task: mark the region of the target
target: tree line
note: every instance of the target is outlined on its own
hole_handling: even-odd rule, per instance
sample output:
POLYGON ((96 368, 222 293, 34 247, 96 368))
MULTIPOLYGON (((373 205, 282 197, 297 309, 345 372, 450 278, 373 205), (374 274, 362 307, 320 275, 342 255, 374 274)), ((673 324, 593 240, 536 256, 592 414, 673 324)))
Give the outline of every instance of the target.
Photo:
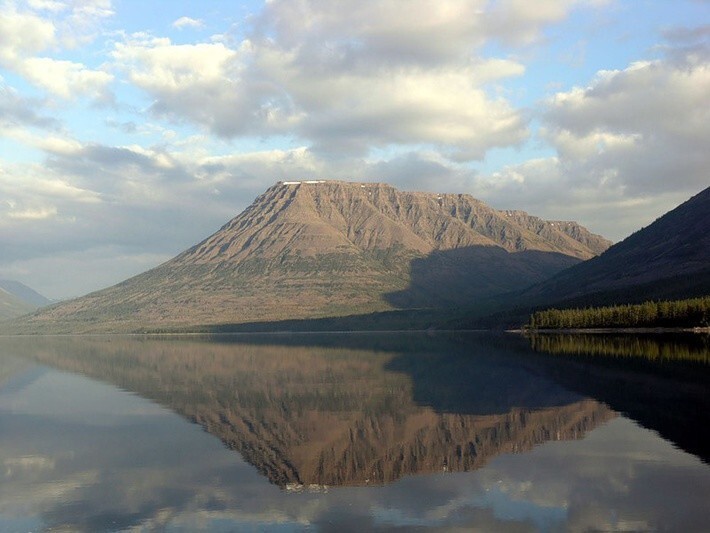
POLYGON ((598 307, 566 309, 548 309, 532 313, 526 327, 530 329, 593 328, 675 327, 691 328, 696 327, 710 327, 710 296, 672 301, 648 301, 641 304, 632 304, 598 307))

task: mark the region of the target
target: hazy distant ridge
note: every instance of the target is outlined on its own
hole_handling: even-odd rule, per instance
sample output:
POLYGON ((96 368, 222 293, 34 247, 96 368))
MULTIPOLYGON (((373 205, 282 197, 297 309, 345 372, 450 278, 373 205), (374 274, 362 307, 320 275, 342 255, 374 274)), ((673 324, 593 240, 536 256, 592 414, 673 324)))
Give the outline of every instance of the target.
POLYGON ((19 282, 10 280, 0 280, 0 320, 9 319, 23 315, 43 306, 49 305, 51 301, 25 285, 19 282))
POLYGON ((24 284, 16 281, 8 280, 0 280, 0 288, 4 290, 27 303, 37 307, 41 307, 51 304, 53 301, 40 294, 31 288, 24 284))

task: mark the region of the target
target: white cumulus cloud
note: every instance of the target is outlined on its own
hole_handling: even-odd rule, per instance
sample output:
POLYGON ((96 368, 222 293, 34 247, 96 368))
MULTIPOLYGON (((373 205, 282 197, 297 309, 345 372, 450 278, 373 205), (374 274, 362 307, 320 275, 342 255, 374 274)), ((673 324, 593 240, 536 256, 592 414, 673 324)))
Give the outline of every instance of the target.
POLYGON ((597 219, 596 225, 613 238, 622 238, 641 224, 652 222, 654 216, 672 208, 708 185, 708 143, 710 139, 710 107, 707 102, 710 91, 710 64, 705 53, 679 54, 672 49, 664 59, 634 62, 624 69, 599 72, 589 85, 558 93, 544 103, 542 135, 558 153, 556 157, 531 161, 507 167, 490 177, 480 180, 479 185, 485 196, 499 203, 505 198, 522 198, 541 213, 567 205, 575 205, 575 211, 582 218, 597 219))
POLYGON ((104 70, 90 68, 79 62, 51 57, 54 53, 65 48, 74 48, 92 41, 101 21, 112 14, 110 0, 88 0, 67 3, 53 2, 33 2, 28 5, 29 10, 18 11, 13 2, 3 2, 0 6, 0 66, 21 75, 28 81, 54 95, 69 99, 81 95, 96 99, 108 99, 108 84, 113 80, 113 76, 104 70))
POLYGON ((487 38, 483 14, 486 2, 416 0, 416 4, 403 11, 399 2, 300 2, 280 1, 269 2, 255 24, 254 34, 233 46, 218 42, 178 45, 165 38, 134 36, 117 44, 112 57, 124 68, 132 82, 152 97, 151 112, 176 121, 191 121, 224 138, 287 133, 321 151, 332 153, 359 154, 393 145, 433 145, 459 160, 481 159, 489 148, 519 144, 528 136, 526 117, 501 96, 494 96, 490 85, 524 73, 523 64, 508 58, 483 58, 477 52, 487 38))
POLYGON ((201 28, 205 26, 202 20, 192 18, 185 16, 179 18, 173 22, 172 26, 176 28, 181 29, 188 27, 197 28, 201 28))

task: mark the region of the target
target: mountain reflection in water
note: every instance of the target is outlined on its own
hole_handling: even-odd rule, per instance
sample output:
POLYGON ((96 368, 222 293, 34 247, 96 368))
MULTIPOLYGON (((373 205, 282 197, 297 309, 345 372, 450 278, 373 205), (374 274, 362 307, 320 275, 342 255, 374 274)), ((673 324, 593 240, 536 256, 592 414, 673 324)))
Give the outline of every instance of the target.
POLYGON ((377 334, 186 337, 70 337, 0 338, 0 531, 68 530, 72 531, 405 530, 428 528, 491 531, 651 530, 706 531, 710 468, 696 457, 707 458, 707 365, 645 358, 538 352, 522 336, 377 334))
POLYGON ((589 430, 616 416, 607 406, 564 389, 545 376, 521 364, 520 358, 492 344, 475 341, 463 345, 448 338, 409 335, 398 339, 362 336, 360 348, 338 347, 334 337, 320 339, 310 336, 279 338, 290 346, 273 345, 274 337, 236 337, 231 341, 105 337, 20 339, 11 352, 60 369, 90 376, 153 400, 197 424, 235 450, 276 485, 355 485, 390 482, 408 474, 473 470, 501 453, 524 451, 549 440, 579 439, 589 430), (300 342, 316 345, 319 341, 326 346, 293 346, 300 342))

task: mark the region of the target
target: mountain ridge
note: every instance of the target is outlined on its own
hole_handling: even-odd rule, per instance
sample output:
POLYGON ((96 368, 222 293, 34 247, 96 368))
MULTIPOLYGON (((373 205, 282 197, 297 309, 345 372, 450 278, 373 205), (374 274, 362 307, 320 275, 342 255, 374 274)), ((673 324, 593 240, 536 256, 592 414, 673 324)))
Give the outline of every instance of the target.
POLYGON ((579 304, 637 303, 651 299, 673 299, 700 296, 710 294, 710 186, 660 217, 648 226, 639 230, 596 257, 562 271, 550 278, 523 291, 521 298, 530 302, 553 304, 557 302, 567 302, 579 304))
MULTIPOLYGON (((434 216, 427 229, 420 221, 423 214, 420 205, 414 204, 407 209, 394 202, 397 189, 386 184, 331 181, 303 182, 280 182, 270 188, 242 213, 224 225, 212 236, 177 256, 176 260, 198 253, 206 253, 206 247, 225 230, 243 230, 249 214, 266 206, 258 215, 257 224, 261 224, 266 215, 270 216, 267 222, 272 223, 278 218, 279 212, 299 200, 317 212, 321 219, 347 235, 347 241, 333 236, 327 224, 322 225, 323 237, 334 237, 338 246, 353 244, 360 248, 370 249, 387 248, 395 244, 403 244, 422 252, 429 252, 434 248, 445 249, 470 245, 499 245, 509 251, 520 251, 527 249, 567 252, 574 249, 583 258, 591 257, 608 247, 608 241, 592 234, 574 222, 549 222, 521 211, 496 211, 470 195, 406 192, 402 194, 425 200, 435 209, 434 199, 439 208, 449 210, 453 216, 444 218, 434 216), (490 229, 490 219, 508 217, 535 223, 538 231, 552 236, 555 223, 565 225, 550 245, 542 237, 523 227, 511 235, 505 232, 497 234, 498 242, 486 235, 466 233, 472 210, 477 207, 490 218, 474 225, 475 229, 490 229), (355 218, 352 207, 363 196, 352 194, 358 187, 372 198, 366 208, 372 212, 377 210, 385 216, 377 221, 389 224, 390 233, 383 230, 377 231, 364 220, 355 218), (340 192, 341 213, 333 212, 332 205, 323 205, 320 193, 324 189, 340 192), (436 233, 446 221, 457 226, 444 242, 438 241, 436 233), (397 222, 403 218, 411 223, 413 235, 405 235, 397 222), (576 232, 591 243, 589 247, 573 237, 576 232), (532 246, 524 246, 522 237, 527 237, 532 246), (351 224, 344 224, 349 217, 351 224)), ((245 251, 244 247, 225 258, 243 259, 239 254, 245 251)), ((290 243, 280 242, 284 248, 290 243)), ((231 248, 219 250, 223 254, 231 248)))

